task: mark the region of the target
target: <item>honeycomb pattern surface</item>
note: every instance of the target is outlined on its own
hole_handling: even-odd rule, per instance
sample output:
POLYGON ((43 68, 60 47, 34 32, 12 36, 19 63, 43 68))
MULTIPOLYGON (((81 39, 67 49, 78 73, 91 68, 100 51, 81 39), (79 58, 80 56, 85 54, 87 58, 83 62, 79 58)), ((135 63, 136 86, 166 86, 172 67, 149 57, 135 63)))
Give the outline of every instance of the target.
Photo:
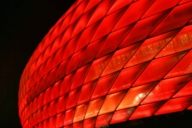
POLYGON ((18 107, 19 105, 19 114, 23 128, 83 128, 101 127, 121 122, 154 116, 187 110, 192 110, 192 9, 192 0, 77 0, 70 8, 58 21, 41 41, 28 62, 23 72, 20 82, 18 107))

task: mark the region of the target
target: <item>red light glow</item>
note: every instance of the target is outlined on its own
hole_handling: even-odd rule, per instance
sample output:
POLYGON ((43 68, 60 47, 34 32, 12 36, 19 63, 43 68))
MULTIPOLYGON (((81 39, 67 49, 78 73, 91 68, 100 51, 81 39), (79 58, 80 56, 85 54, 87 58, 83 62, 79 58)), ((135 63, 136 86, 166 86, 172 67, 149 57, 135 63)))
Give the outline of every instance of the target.
POLYGON ((188 0, 158 0, 77 0, 71 7, 59 20, 42 40, 30 59, 23 72, 20 83, 19 96, 19 114, 23 128, 45 128, 72 127, 76 128, 87 127, 85 128, 99 127, 122 122, 132 120, 187 110, 192 110, 192 17, 192 1, 188 0))

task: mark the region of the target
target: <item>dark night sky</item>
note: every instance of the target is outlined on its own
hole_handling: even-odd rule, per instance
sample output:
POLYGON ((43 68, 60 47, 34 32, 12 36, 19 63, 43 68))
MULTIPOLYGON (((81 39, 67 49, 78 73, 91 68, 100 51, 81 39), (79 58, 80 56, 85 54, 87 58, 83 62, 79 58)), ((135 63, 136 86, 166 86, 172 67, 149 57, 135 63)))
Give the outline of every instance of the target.
POLYGON ((6 0, 0 4, 1 13, 0 34, 0 60, 1 58, 0 65, 0 127, 9 128, 20 128, 19 119, 17 113, 17 97, 19 80, 22 72, 29 58, 37 45, 51 27, 59 18, 70 6, 74 0, 6 0))

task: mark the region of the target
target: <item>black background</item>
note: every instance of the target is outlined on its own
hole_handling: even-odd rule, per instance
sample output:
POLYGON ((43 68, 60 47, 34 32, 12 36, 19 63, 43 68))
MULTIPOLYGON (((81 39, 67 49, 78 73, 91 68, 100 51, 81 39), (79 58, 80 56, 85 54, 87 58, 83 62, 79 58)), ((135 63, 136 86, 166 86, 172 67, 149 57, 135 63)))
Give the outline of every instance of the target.
POLYGON ((0 6, 0 38, 0 128, 21 128, 18 116, 17 100, 19 80, 22 72, 29 58, 37 45, 49 30, 59 18, 70 6, 75 0, 4 0, 6 1, 1 1, 0 6))

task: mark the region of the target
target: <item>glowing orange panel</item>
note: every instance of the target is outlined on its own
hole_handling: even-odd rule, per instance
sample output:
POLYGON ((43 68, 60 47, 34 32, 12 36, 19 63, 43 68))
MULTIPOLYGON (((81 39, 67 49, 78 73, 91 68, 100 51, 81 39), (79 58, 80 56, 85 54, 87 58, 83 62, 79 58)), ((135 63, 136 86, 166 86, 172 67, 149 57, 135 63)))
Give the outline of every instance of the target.
POLYGON ((91 117, 95 117, 98 113, 103 103, 103 99, 97 99, 95 100, 94 100, 89 103, 87 111, 85 117, 86 119, 91 117))
POLYGON ((87 105, 85 104, 83 104, 76 107, 76 112, 75 113, 73 122, 78 122, 84 119, 85 113, 87 109, 87 105))
POLYGON ((103 105, 100 110, 99 115, 110 112, 113 112, 119 104, 123 97, 124 97, 125 93, 124 92, 121 92, 117 93, 111 94, 107 96, 104 103, 103 104, 103 105))
POLYGON ((142 100, 149 92, 153 86, 149 84, 150 85, 144 85, 136 87, 129 89, 127 93, 119 105, 117 109, 117 110, 127 108, 133 107, 139 105, 139 104, 142 100))

